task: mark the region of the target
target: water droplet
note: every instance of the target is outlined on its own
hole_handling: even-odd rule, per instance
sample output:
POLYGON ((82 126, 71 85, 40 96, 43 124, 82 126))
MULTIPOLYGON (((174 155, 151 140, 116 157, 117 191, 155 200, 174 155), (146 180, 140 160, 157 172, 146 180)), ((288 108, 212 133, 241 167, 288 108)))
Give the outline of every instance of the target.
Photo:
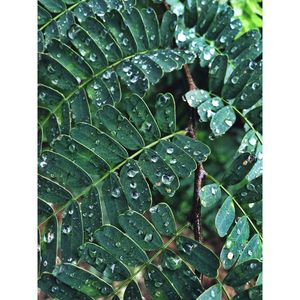
POLYGON ((216 107, 218 107, 220 103, 219 102, 218 100, 213 99, 212 101, 212 105, 216 107))
POLYGON ((137 192, 135 191, 131 193, 131 198, 135 200, 139 198, 140 194, 137 192))
POLYGON ((134 189, 135 188, 137 187, 137 183, 135 182, 131 182, 130 184, 130 188, 134 189))
POLYGON ((231 240, 227 240, 226 245, 227 248, 230 248, 232 246, 233 242, 231 240))
POLYGON ((145 242, 149 242, 152 241, 153 237, 154 236, 150 233, 149 233, 145 235, 144 240, 145 242))
POLYGON ((167 148, 166 152, 169 154, 172 154, 174 152, 174 148, 167 148))
POLYGON ((184 33, 184 32, 181 31, 178 35, 177 38, 178 41, 181 42, 185 42, 186 41, 186 37, 184 33))
POLYGON ((151 158, 151 162, 156 163, 158 161, 159 157, 157 156, 152 156, 151 158))
POLYGON ((235 77, 232 77, 231 81, 234 85, 235 84, 238 82, 239 78, 237 76, 233 76, 235 77))
POLYGON ((74 153, 76 149, 76 148, 75 144, 70 144, 68 148, 71 153, 74 153))
POLYGON ((165 265, 168 269, 173 270, 179 269, 180 268, 182 264, 182 260, 178 257, 167 257, 165 261, 165 265))
POLYGON ((227 258, 230 260, 232 260, 234 256, 235 255, 231 252, 230 251, 227 255, 227 258))
POLYGON ((47 243, 51 243, 53 240, 55 236, 53 232, 49 231, 47 234, 47 235, 44 236, 44 241, 47 243))
POLYGON ((211 191, 212 195, 216 195, 217 189, 213 187, 212 186, 211 191))
POLYGON ((119 248, 121 245, 121 243, 120 242, 116 242, 115 245, 115 246, 119 248))
POLYGON ((250 266, 251 269, 254 269, 257 265, 255 263, 251 263, 250 266))
POLYGON ((174 157, 173 159, 171 159, 169 163, 172 164, 172 165, 177 163, 177 161, 174 157))
POLYGON ((225 120, 225 123, 229 126, 231 127, 233 124, 234 123, 230 120, 225 120))
POLYGON ((164 174, 161 179, 162 183, 166 185, 170 185, 174 179, 175 177, 172 175, 168 175, 164 174))
POLYGON ((136 176, 137 173, 138 175, 139 171, 132 169, 128 170, 127 173, 128 177, 132 178, 136 176))
POLYGON ((250 256, 252 256, 253 252, 250 250, 248 250, 247 254, 250 256))
POLYGON ((119 198, 121 193, 120 188, 117 187, 113 189, 111 193, 111 195, 115 198, 119 198))
POLYGON ((70 226, 64 226, 62 231, 63 233, 68 235, 72 230, 72 227, 70 226))

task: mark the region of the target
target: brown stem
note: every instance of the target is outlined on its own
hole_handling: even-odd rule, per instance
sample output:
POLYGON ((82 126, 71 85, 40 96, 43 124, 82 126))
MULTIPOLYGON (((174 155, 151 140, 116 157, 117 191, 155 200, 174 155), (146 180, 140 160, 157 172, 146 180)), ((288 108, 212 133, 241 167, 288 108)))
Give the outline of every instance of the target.
MULTIPOLYGON (((194 184, 193 203, 192 209, 190 215, 190 220, 193 226, 194 238, 197 241, 203 241, 202 228, 201 209, 200 192, 205 175, 206 174, 203 167, 201 163, 198 163, 195 172, 194 184)), ((194 108, 190 107, 189 116, 189 122, 187 130, 187 134, 190 138, 196 139, 196 124, 197 112, 194 108)), ((189 66, 186 63, 183 67, 188 84, 189 88, 189 91, 197 89, 197 87, 193 79, 189 66)), ((200 278, 200 282, 202 282, 202 275, 199 271, 195 271, 196 275, 200 278)), ((170 9, 169 5, 168 5, 165 0, 163 2, 166 9, 170 9)))
MULTIPOLYGON (((194 238, 197 241, 203 241, 202 228, 201 209, 200 192, 205 175, 205 172, 201 163, 198 163, 195 172, 194 183, 193 202, 192 209, 190 215, 190 220, 193 226, 194 238)), ((187 130, 187 135, 192 138, 196 140, 196 111, 194 108, 190 108, 189 119, 189 124, 187 130)), ((198 89, 194 81, 190 70, 188 65, 184 65, 184 70, 187 81, 189 86, 189 91, 193 90, 198 89)), ((196 274, 200 279, 202 282, 202 274, 196 270, 196 274)))
POLYGON ((165 7, 166 10, 169 10, 170 8, 171 7, 167 4, 166 0, 164 0, 163 3, 165 7))

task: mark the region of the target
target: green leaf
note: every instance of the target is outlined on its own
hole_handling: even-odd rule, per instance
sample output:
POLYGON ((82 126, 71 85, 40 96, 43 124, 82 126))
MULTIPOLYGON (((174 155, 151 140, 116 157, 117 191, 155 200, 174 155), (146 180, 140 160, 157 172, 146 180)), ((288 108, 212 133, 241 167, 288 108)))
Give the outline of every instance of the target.
POLYGON ((117 281, 122 281, 130 277, 130 273, 126 266, 120 261, 114 258, 110 253, 100 246, 89 242, 84 244, 79 248, 80 260, 92 266, 106 278, 117 281))
POLYGON ((110 224, 117 226, 119 225, 119 221, 118 216, 122 213, 128 210, 128 205, 119 179, 114 172, 104 181, 102 188, 103 201, 105 204, 107 215, 110 222, 110 224))
POLYGON ((141 149, 145 144, 141 136, 135 127, 131 124, 127 118, 123 116, 120 112, 112 106, 106 105, 101 108, 103 109, 98 111, 98 115, 100 119, 102 124, 107 128, 113 137, 125 147, 131 150, 141 149))
POLYGON ((123 100, 123 106, 129 116, 130 121, 133 123, 146 142, 150 142, 154 140, 159 139, 161 135, 157 124, 151 112, 146 104, 143 99, 138 96, 133 94, 123 100))
POLYGON ((210 98, 199 106, 197 110, 198 111, 199 119, 200 121, 205 122, 209 121, 214 114, 219 110, 224 107, 224 105, 221 99, 222 98, 216 97, 212 98, 210 98))
POLYGON ((162 140, 158 145, 155 150, 159 155, 174 171, 178 177, 185 178, 191 175, 192 171, 196 170, 196 163, 193 158, 192 158, 183 150, 171 142, 162 140))
POLYGON ((160 203, 155 206, 150 208, 150 214, 152 222, 155 227, 161 235, 171 236, 175 234, 176 230, 176 226, 174 216, 172 211, 170 207, 165 203, 160 203))
POLYGON ((42 223, 50 217, 54 212, 52 207, 44 201, 40 199, 38 199, 38 224, 40 224, 42 223))
POLYGON ((40 3, 49 11, 53 13, 59 13, 67 8, 62 0, 39 0, 40 3))
POLYGON ((245 60, 245 61, 239 64, 233 71, 227 80, 222 90, 221 95, 226 99, 231 99, 237 96, 242 90, 250 78, 253 71, 252 62, 253 61, 247 60, 245 60))
POLYGON ((175 103, 173 96, 169 93, 165 94, 159 94, 156 100, 155 105, 156 112, 155 115, 158 125, 161 130, 166 133, 171 133, 175 131, 176 127, 175 103))
POLYGON ((39 165, 39 170, 40 174, 52 180, 59 185, 70 191, 75 195, 80 194, 85 187, 91 185, 92 181, 88 174, 78 166, 68 159, 61 155, 54 152, 49 151, 45 151, 42 155, 39 165))
POLYGON ((248 300, 255 299, 259 300, 263 299, 263 292, 261 284, 260 286, 256 286, 248 289, 238 294, 233 297, 233 300, 248 300))
POLYGON ((100 201, 100 197, 97 188, 94 187, 89 190, 89 192, 82 196, 82 201, 80 205, 80 207, 82 215, 82 219, 84 235, 84 241, 93 241, 93 234, 95 230, 99 228, 102 224, 102 211, 100 201))
POLYGON ((161 41, 160 43, 162 47, 167 47, 172 45, 173 38, 174 36, 177 19, 177 18, 176 14, 172 13, 171 11, 167 10, 164 14, 162 19, 160 33, 161 31, 160 39, 161 37, 161 41))
POLYGON ((41 262, 41 273, 46 272, 51 272, 53 269, 56 263, 56 259, 58 244, 57 246, 58 238, 57 236, 58 234, 57 230, 58 224, 56 216, 52 216, 48 221, 45 226, 42 233, 41 238, 40 248, 41 262))
POLYGON ((177 291, 170 281, 167 278, 157 267, 151 264, 146 268, 145 279, 145 284, 147 289, 151 295, 152 299, 181 299, 177 291))
POLYGON ((196 299, 198 300, 221 300, 222 298, 222 286, 219 284, 215 284, 209 288, 202 294, 196 299))
POLYGON ((254 259, 252 259, 239 264, 231 270, 225 278, 224 281, 225 284, 230 285, 234 287, 238 287, 247 282, 251 279, 259 275, 259 274, 262 270, 262 265, 261 261, 254 259))
POLYGON ((164 274, 174 286, 180 295, 181 299, 196 299, 198 295, 202 292, 202 289, 198 278, 183 260, 179 257, 171 250, 167 250, 162 254, 161 264, 163 268, 163 272, 164 274))
POLYGON ((48 295, 55 299, 59 299, 72 300, 76 299, 81 300, 90 300, 94 299, 72 288, 60 281, 56 279, 53 275, 48 273, 44 273, 38 281, 38 285, 40 289, 48 295))
POLYGON ((222 237, 226 236, 228 231, 234 220, 235 216, 235 207, 231 197, 227 197, 225 201, 223 203, 220 209, 219 209, 215 219, 215 225, 218 233, 220 237, 222 237))
MULTIPOLYGON (((146 33, 146 31, 140 11, 135 8, 130 9, 132 10, 124 10, 122 13, 131 32, 133 36, 135 42, 137 46, 137 49, 139 52, 145 50, 149 48, 149 45, 146 33)), ((123 41, 123 44, 127 42, 126 37, 125 37, 123 41)))
POLYGON ((62 216, 61 233, 61 258, 62 262, 72 262, 78 260, 78 249, 83 242, 83 235, 82 218, 80 209, 78 203, 73 202, 65 209, 62 216))
POLYGON ((159 46, 160 40, 160 36, 158 20, 155 11, 150 7, 146 9, 143 9, 140 11, 145 27, 149 45, 150 50, 151 49, 158 48, 159 46))
POLYGON ((211 250, 204 246, 200 243, 191 239, 181 236, 179 236, 176 241, 177 248, 181 257, 190 264, 197 270, 201 273, 210 278, 216 278, 218 273, 218 269, 220 265, 217 257, 211 250))
POLYGON ((261 200, 262 200, 262 176, 259 177, 249 182, 235 193, 235 198, 241 203, 250 203, 257 202, 261 200))
POLYGON ((101 177, 109 170, 109 166, 106 161, 105 161, 87 148, 83 146, 75 140, 68 136, 62 135, 59 140, 54 141, 52 148, 55 152, 60 154, 67 158, 80 167, 93 178, 97 178, 101 177))
POLYGON ((195 0, 188 0, 190 1, 185 1, 184 18, 185 23, 187 27, 193 27, 195 24, 196 26, 197 18, 197 12, 198 14, 197 7, 197 1, 195 0))
POLYGON ((187 136, 180 135, 176 135, 173 140, 173 143, 180 147, 181 148, 198 162, 204 162, 210 154, 211 152, 209 147, 200 141, 198 140, 194 140, 191 138, 187 136))
POLYGON ((226 172, 224 177, 223 179, 223 183, 227 185, 232 185, 237 183, 244 179, 245 177, 249 172, 255 162, 255 157, 252 155, 248 153, 242 153, 234 160, 226 172))
POLYGON ((215 94, 220 94, 221 91, 223 87, 227 68, 228 60, 227 56, 223 55, 219 55, 215 57, 215 58, 212 62, 211 66, 209 70, 209 90, 215 94))
POLYGON ((124 300, 129 300, 133 299, 138 300, 142 300, 143 298, 140 290, 138 285, 135 281, 131 281, 127 287, 124 294, 124 300))
POLYGON ((139 158, 139 164, 143 172, 150 181, 161 194, 167 196, 172 197, 177 189, 179 188, 179 181, 177 176, 171 168, 164 161, 156 152, 150 149, 146 149, 139 158))
POLYGON ((112 291, 112 287, 104 281, 95 275, 87 271, 72 264, 64 264, 57 266, 53 273, 54 276, 67 285, 68 285, 80 292, 90 297, 94 298, 109 295, 112 291))
POLYGON ((260 237, 259 238, 258 234, 255 234, 250 240, 244 249, 237 262, 237 264, 243 263, 244 262, 250 259, 256 259, 261 260, 262 258, 262 245, 260 237))
POLYGON ((131 160, 121 169, 120 176, 120 181, 126 198, 129 205, 132 209, 142 213, 150 207, 152 202, 152 197, 151 193, 150 188, 139 166, 135 160, 131 160))
POLYGON ((51 20, 51 15, 47 10, 42 7, 43 6, 38 5, 38 25, 41 26, 39 25, 43 25, 45 24, 51 20))
POLYGON ((120 47, 124 55, 127 56, 133 54, 137 52, 137 46, 133 36, 129 28, 125 23, 123 17, 120 13, 120 12, 116 10, 113 10, 104 15, 104 19, 107 27, 109 28, 110 32, 120 47))
POLYGON ((219 201, 221 200, 221 190, 219 185, 215 184, 208 184, 210 185, 206 185, 201 188, 199 196, 200 196, 201 204, 205 207, 210 207, 214 205, 219 201))
POLYGON ((234 227, 231 232, 227 237, 226 241, 223 247, 220 255, 220 259, 222 262, 225 270, 227 270, 231 268, 235 263, 242 252, 246 244, 249 237, 249 224, 247 218, 243 215, 238 221, 234 227))
MULTIPOLYGON (((40 175, 38 177, 38 190, 39 198, 43 200, 48 203, 59 204, 63 204, 69 201, 72 197, 71 193, 63 187, 57 183, 48 178, 47 178, 40 175)), ((42 165, 43 166, 45 165, 45 161, 41 161, 42 165)), ((51 178, 51 173, 50 176, 51 178)))
POLYGON ((134 211, 129 210, 119 216, 119 223, 122 228, 128 236, 132 238, 140 247, 147 251, 151 251, 159 249, 163 246, 163 242, 160 236, 152 224, 145 218, 140 214, 134 211))
POLYGON ((184 99, 187 101, 190 106, 196 108, 202 103, 210 99, 210 95, 207 91, 200 89, 196 89, 188 92, 184 95, 184 99))
POLYGON ((125 264, 131 267, 135 267, 144 264, 148 259, 146 253, 130 238, 125 235, 125 234, 115 227, 108 225, 104 225, 94 233, 95 238, 96 242, 116 258, 125 264))
POLYGON ((219 110, 213 115, 210 123, 210 127, 214 135, 217 136, 223 135, 225 133, 232 127, 236 120, 236 116, 234 110, 229 106, 225 106, 219 110))
POLYGON ((71 130, 71 137, 75 140, 84 145, 91 150, 100 157, 104 159, 111 167, 119 163, 128 157, 128 154, 124 147, 122 146, 115 140, 103 132, 99 131, 97 128, 85 123, 81 123, 71 130))

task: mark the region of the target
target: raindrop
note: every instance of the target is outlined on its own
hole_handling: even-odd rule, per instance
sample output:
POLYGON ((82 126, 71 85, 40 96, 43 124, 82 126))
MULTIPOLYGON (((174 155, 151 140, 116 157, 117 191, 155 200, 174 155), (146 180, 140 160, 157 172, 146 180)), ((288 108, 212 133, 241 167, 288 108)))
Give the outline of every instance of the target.
POLYGON ((130 182, 130 188, 134 189, 135 188, 137 187, 137 183, 136 182, 132 182, 131 184, 130 182))
POLYGON ((68 148, 71 153, 74 153, 76 149, 76 146, 74 144, 70 144, 68 148))
POLYGON ((225 123, 229 126, 231 127, 233 124, 234 123, 230 120, 225 120, 225 123))
POLYGON ((161 179, 162 183, 166 185, 170 185, 174 179, 175 177, 172 175, 168 175, 164 174, 161 179))
POLYGON ((177 37, 177 40, 180 42, 185 42, 186 41, 186 37, 184 33, 182 32, 180 32, 177 37))
POLYGON ((111 195, 115 198, 119 198, 121 193, 120 188, 117 187, 113 189, 111 193, 111 195))
POLYGON ((152 241, 153 237, 154 236, 150 233, 149 233, 145 235, 144 240, 145 242, 149 242, 152 241))
POLYGON ((140 194, 137 192, 135 191, 131 193, 131 198, 135 200, 139 198, 140 194))
POLYGON ((230 252, 227 254, 227 258, 230 260, 232 260, 234 255, 232 252, 230 252))
POLYGON ((132 178, 136 176, 136 174, 137 174, 140 172, 133 169, 130 169, 130 171, 129 169, 127 173, 128 177, 132 178))
POLYGON ((174 148, 167 148, 166 152, 169 154, 172 154, 174 152, 174 148))
POLYGON ((251 269, 253 269, 257 266, 256 265, 255 263, 251 263, 250 266, 251 269))
POLYGON ((91 53, 89 57, 89 60, 93 62, 95 62, 97 58, 96 54, 95 53, 91 53))
POLYGON ((233 76, 235 77, 232 77, 231 81, 234 85, 235 84, 238 82, 239 78, 237 76, 233 76))
POLYGON ((159 159, 158 156, 152 156, 151 158, 151 162, 156 163, 158 160, 159 159))

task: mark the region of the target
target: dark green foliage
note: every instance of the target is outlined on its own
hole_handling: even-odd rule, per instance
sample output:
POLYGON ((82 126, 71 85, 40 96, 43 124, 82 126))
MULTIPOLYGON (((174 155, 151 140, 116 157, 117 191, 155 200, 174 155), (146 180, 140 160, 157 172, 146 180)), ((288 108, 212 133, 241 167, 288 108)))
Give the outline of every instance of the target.
POLYGON ((171 8, 167 11, 161 1, 108 0, 39 0, 38 13, 38 60, 39 66, 38 83, 38 155, 38 225, 38 263, 39 289, 54 299, 143 299, 147 294, 152 299, 221 299, 226 290, 224 283, 237 291, 233 299, 261 299, 262 243, 261 231, 262 185, 262 86, 261 35, 257 28, 240 35, 241 21, 235 18, 232 8, 226 4, 220 5, 216 0, 194 1, 166 1, 171 8), (192 238, 189 215, 192 205, 193 177, 198 166, 203 163, 206 170, 205 179, 199 193, 202 209, 205 239, 199 242, 192 238), (193 140, 186 132, 192 106, 202 126, 193 140), (190 65, 197 88, 187 91, 182 70, 184 65, 190 65), (217 139, 224 141, 228 136, 230 153, 222 159, 218 158, 217 139), (208 234, 216 237, 222 249, 219 255, 206 240, 208 234), (214 280, 212 285, 205 291, 199 279, 198 272, 214 280), (222 282, 219 276, 220 266, 229 272, 222 282), (255 286, 245 289, 244 285, 249 281, 254 282, 259 277, 255 286), (218 172, 208 172, 211 162, 218 172), (204 77, 199 80, 198 71, 204 77), (180 213, 186 217, 177 218, 180 213))

